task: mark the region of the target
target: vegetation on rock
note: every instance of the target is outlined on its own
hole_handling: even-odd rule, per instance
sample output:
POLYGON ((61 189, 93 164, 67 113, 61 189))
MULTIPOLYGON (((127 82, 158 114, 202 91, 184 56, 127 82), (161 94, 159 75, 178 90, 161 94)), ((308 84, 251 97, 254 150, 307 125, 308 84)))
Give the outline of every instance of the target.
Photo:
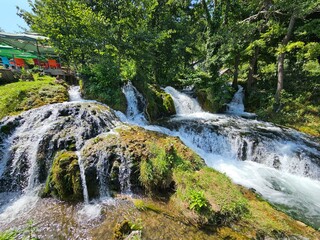
POLYGON ((138 91, 142 93, 146 100, 146 114, 151 122, 157 121, 158 119, 171 116, 171 115, 175 114, 175 107, 172 99, 170 95, 165 92, 159 86, 155 84, 147 84, 143 82, 138 80, 134 80, 133 82, 136 87, 137 87, 138 91))
MULTIPOLYGON (((300 224, 283 213, 279 212, 266 202, 262 200, 249 190, 236 185, 225 175, 205 166, 202 160, 195 154, 181 143, 179 139, 144 130, 138 127, 121 127, 116 130, 116 134, 101 135, 90 141, 83 150, 83 159, 87 168, 92 160, 89 155, 100 158, 105 155, 104 161, 112 161, 125 158, 128 165, 131 169, 130 181, 133 192, 141 193, 141 187, 146 194, 142 199, 133 199, 134 205, 144 219, 142 222, 143 234, 152 232, 152 225, 149 217, 175 225, 182 225, 189 229, 202 229, 199 233, 191 236, 203 236, 198 239, 213 239, 225 237, 244 238, 275 237, 294 237, 307 236, 314 240, 318 234, 313 229, 300 224), (101 155, 103 151, 108 154, 101 155)), ((129 214, 128 221, 135 221, 135 216, 129 214)), ((118 161, 118 169, 124 162, 118 161)), ((118 180, 120 174, 113 172, 118 180)), ((120 192, 121 187, 113 188, 120 192)), ((110 162, 110 169, 114 168, 112 163, 110 162)), ((101 233, 105 231, 99 227, 101 233)), ((161 227, 166 230, 166 225, 161 227)))
POLYGON ((45 188, 42 194, 43 197, 49 196, 53 196, 61 200, 70 201, 79 201, 83 199, 83 192, 81 183, 80 170, 78 163, 78 157, 74 152, 62 151, 61 152, 57 152, 54 158, 50 173, 47 179, 45 188))
POLYGON ((54 78, 49 77, 41 78, 36 81, 26 82, 18 82, 0 86, 0 119, 6 116, 19 114, 21 112, 48 104, 55 103, 63 102, 68 100, 68 95, 66 86, 61 85, 54 82, 54 78))

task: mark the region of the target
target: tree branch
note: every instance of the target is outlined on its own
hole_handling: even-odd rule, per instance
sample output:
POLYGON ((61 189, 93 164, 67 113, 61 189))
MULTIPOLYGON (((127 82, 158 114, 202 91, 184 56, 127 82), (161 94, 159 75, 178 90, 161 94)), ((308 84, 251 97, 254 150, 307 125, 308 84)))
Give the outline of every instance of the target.
POLYGON ((256 14, 249 17, 237 23, 240 23, 249 22, 249 23, 258 19, 258 17, 259 19, 261 15, 266 15, 268 13, 282 15, 289 15, 284 13, 283 13, 277 10, 275 11, 271 11, 264 10, 260 11, 256 14))

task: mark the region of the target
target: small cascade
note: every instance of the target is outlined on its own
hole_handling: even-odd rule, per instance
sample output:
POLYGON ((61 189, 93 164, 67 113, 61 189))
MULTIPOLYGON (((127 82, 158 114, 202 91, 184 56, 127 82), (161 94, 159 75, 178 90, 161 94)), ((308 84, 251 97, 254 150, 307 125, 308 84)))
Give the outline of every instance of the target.
POLYGON ((68 91, 69 97, 69 101, 72 102, 79 101, 83 101, 85 100, 81 97, 80 86, 70 86, 69 90, 68 91))
POLYGON ((82 159, 81 155, 79 151, 76 151, 76 154, 78 158, 78 162, 80 171, 81 180, 83 191, 83 193, 84 203, 87 204, 89 203, 89 196, 87 186, 85 173, 85 169, 83 163, 82 164, 82 159))
MULTIPOLYGON (((162 124, 166 129, 148 125, 148 129, 179 137, 184 143, 196 152, 206 161, 207 165, 225 173, 237 183, 256 190, 270 201, 283 207, 285 211, 296 216, 314 226, 320 226, 320 208, 317 196, 320 196, 320 145, 310 137, 294 130, 278 127, 271 124, 255 120, 251 120, 232 115, 212 114, 201 112, 197 109, 197 113, 190 111, 191 107, 185 107, 185 102, 191 102, 187 99, 183 101, 175 101, 176 107, 179 111, 179 115, 162 124)), ((184 99, 190 97, 171 88, 169 93, 174 92, 173 99, 184 99)))
POLYGON ((119 180, 121 188, 121 192, 124 194, 131 194, 131 185, 130 181, 131 171, 131 167, 128 165, 130 164, 127 158, 123 156, 121 156, 121 162, 119 170, 119 180))
POLYGON ((238 90, 233 97, 232 101, 227 105, 227 113, 232 113, 237 114, 241 113, 240 114, 244 112, 244 106, 243 101, 244 95, 244 91, 242 86, 238 85, 238 90))
POLYGON ((146 104, 144 99, 143 97, 132 84, 130 81, 122 88, 122 90, 127 100, 127 109, 126 114, 127 120, 131 123, 135 123, 139 125, 146 125, 148 122, 145 117, 144 112, 146 104))
POLYGON ((98 176, 99 182, 99 192, 100 198, 106 198, 110 197, 109 188, 109 184, 108 180, 109 176, 109 160, 108 162, 104 155, 100 154, 102 155, 99 155, 99 159, 97 165, 98 176))
POLYGON ((174 102, 175 107, 176 109, 176 113, 177 115, 188 114, 203 112, 203 111, 200 106, 196 99, 194 99, 187 95, 188 94, 181 93, 172 87, 169 86, 164 89, 166 93, 170 94, 174 102))
POLYGON ((257 114, 245 112, 244 110, 245 110, 243 101, 244 97, 244 90, 242 86, 240 85, 238 85, 238 90, 233 97, 233 98, 229 104, 227 104, 227 108, 226 113, 232 114, 248 118, 255 118, 257 114))

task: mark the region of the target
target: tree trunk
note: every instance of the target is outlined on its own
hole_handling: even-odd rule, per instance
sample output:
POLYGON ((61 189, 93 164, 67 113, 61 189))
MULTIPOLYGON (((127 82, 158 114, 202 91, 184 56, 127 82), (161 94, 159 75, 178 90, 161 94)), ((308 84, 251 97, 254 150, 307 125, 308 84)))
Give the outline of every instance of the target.
POLYGON ((255 80, 254 75, 258 74, 257 73, 257 65, 259 50, 259 46, 258 48, 256 45, 254 54, 250 62, 248 77, 247 84, 247 93, 249 94, 251 91, 256 81, 255 80))
MULTIPOLYGON (((282 89, 283 91, 284 73, 284 65, 285 55, 285 51, 283 51, 278 57, 278 77, 277 88, 275 96, 275 102, 277 106, 278 109, 280 105, 280 96, 282 89)), ((284 38, 282 42, 282 46, 285 47, 288 43, 291 37, 296 19, 296 18, 293 14, 290 19, 289 27, 288 28, 287 33, 284 38)))
POLYGON ((206 2, 206 0, 202 0, 202 5, 206 15, 207 22, 209 26, 210 32, 211 34, 214 30, 214 24, 208 8, 208 6, 206 2))
POLYGON ((237 53, 235 57, 234 64, 234 76, 233 80, 232 87, 237 90, 238 88, 238 80, 239 70, 240 58, 240 54, 237 53))
POLYGON ((230 0, 226 0, 226 8, 224 16, 224 20, 223 24, 226 25, 228 25, 229 16, 230 6, 230 0))

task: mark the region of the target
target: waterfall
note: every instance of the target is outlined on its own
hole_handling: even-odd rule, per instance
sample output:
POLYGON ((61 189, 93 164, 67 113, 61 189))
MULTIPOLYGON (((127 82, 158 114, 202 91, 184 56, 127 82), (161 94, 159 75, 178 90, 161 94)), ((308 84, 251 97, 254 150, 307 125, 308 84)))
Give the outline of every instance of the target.
POLYGON ((84 192, 84 197, 88 196, 85 184, 85 177, 82 159, 80 155, 80 151, 86 141, 98 135, 109 131, 121 123, 110 109, 103 105, 92 102, 85 102, 81 103, 75 102, 66 102, 44 106, 40 108, 27 111, 16 117, 11 117, 0 120, 1 129, 9 129, 4 132, 0 132, 0 192, 11 192, 22 191, 26 193, 46 181, 47 175, 51 167, 55 153, 65 149, 70 149, 78 154, 78 158, 84 192))
POLYGON ((230 113, 236 113, 234 114, 240 113, 240 114, 244 112, 244 107, 243 100, 244 96, 243 87, 239 85, 238 86, 238 90, 233 97, 232 101, 227 105, 227 112, 230 113))
POLYGON ((108 183, 108 178, 109 160, 108 162, 103 154, 102 153, 99 157, 98 164, 97 164, 99 183, 100 187, 99 188, 99 192, 100 198, 110 197, 108 183))
POLYGON ((181 93, 175 89, 169 86, 165 88, 165 92, 171 95, 172 99, 173 99, 176 110, 176 115, 189 114, 203 112, 198 102, 194 99, 188 96, 187 94, 181 93))
POLYGON ((89 197, 86 181, 85 170, 84 166, 82 162, 82 158, 80 152, 78 151, 76 151, 76 154, 78 158, 78 162, 80 171, 81 180, 81 184, 83 189, 83 193, 84 203, 87 204, 89 203, 89 197))
MULTIPOLYGON (((203 111, 195 99, 170 87, 166 87, 165 91, 172 96, 177 111, 177 115, 157 126, 149 125, 144 115, 145 102, 142 96, 130 82, 122 89, 128 101, 128 109, 123 119, 129 123, 140 125, 147 129, 178 137, 204 159, 207 165, 227 174, 236 183, 254 189, 271 202, 283 208, 287 212, 316 227, 320 227, 320 145, 310 137, 293 130, 276 126, 272 124, 250 119, 245 119, 233 114, 211 114, 203 111)), ((6 117, 0 121, 0 223, 9 221, 22 212, 24 207, 32 207, 36 206, 38 191, 46 180, 56 152, 69 149, 77 154, 80 171, 85 204, 90 201, 86 181, 89 183, 89 172, 95 171, 96 175, 92 175, 99 186, 100 197, 109 197, 108 179, 113 160, 119 168, 118 180, 121 186, 121 192, 125 194, 131 194, 130 171, 132 162, 120 153, 124 150, 115 148, 115 152, 108 152, 96 149, 96 153, 88 157, 84 149, 90 141, 100 141, 94 138, 106 134, 116 134, 113 129, 122 124, 111 109, 102 104, 92 101, 85 101, 75 96, 80 92, 75 88, 69 90, 70 102, 54 104, 27 111, 15 117, 6 117)), ((94 212, 94 216, 99 215, 100 207, 93 203, 85 205, 82 212, 85 214, 94 212)))
POLYGON ((70 102, 79 101, 83 101, 83 97, 82 99, 80 91, 80 86, 70 86, 68 92, 69 96, 69 100, 70 102))
POLYGON ((293 130, 278 127, 269 123, 246 119, 234 115, 212 114, 203 112, 188 95, 179 92, 169 86, 165 89, 173 97, 178 115, 162 125, 166 128, 155 126, 147 126, 146 129, 162 132, 173 136, 177 136, 188 146, 196 152, 205 160, 207 165, 227 174, 234 182, 256 190, 271 202, 283 207, 285 211, 296 216, 314 226, 320 226, 320 205, 318 199, 320 195, 320 145, 308 136, 293 130))
POLYGON ((233 98, 229 104, 227 104, 227 108, 226 113, 232 114, 248 118, 252 118, 256 117, 256 114, 252 113, 245 112, 244 110, 245 110, 243 101, 244 97, 244 90, 242 86, 238 85, 238 90, 233 97, 233 98))
POLYGON ((127 108, 126 115, 127 121, 131 123, 135 123, 139 125, 144 125, 148 123, 148 122, 145 117, 144 113, 144 109, 146 105, 145 101, 143 97, 132 84, 130 80, 122 89, 127 101, 127 108))
POLYGON ((131 167, 129 166, 129 162, 127 158, 123 156, 121 156, 121 162, 119 170, 119 179, 121 187, 121 192, 125 194, 129 194, 133 193, 131 191, 130 174, 131 176, 131 167))

